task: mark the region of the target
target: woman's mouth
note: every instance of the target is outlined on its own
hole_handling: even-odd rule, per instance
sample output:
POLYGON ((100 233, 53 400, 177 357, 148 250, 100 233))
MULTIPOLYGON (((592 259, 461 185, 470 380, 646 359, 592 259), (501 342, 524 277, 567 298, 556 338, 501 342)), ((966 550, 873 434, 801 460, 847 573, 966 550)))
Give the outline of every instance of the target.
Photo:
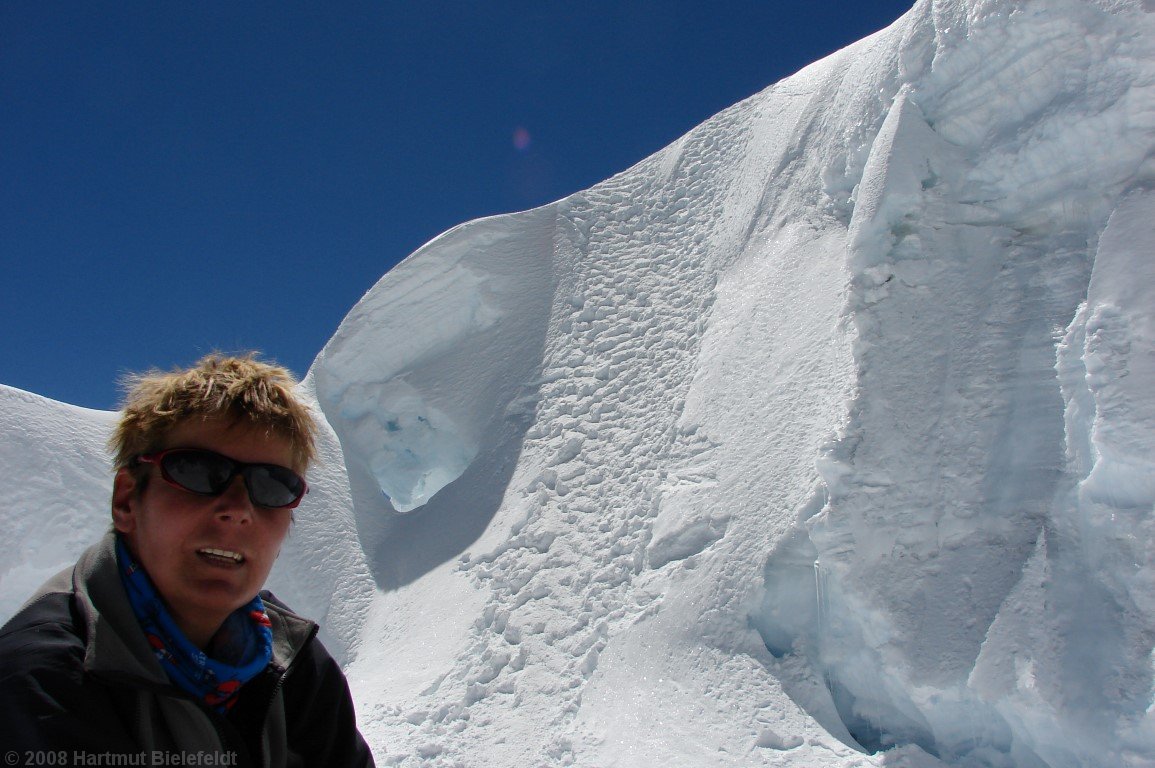
POLYGON ((214 548, 202 548, 197 550, 197 554, 201 559, 206 561, 215 565, 228 566, 234 566, 242 564, 245 559, 243 555, 229 550, 214 548))

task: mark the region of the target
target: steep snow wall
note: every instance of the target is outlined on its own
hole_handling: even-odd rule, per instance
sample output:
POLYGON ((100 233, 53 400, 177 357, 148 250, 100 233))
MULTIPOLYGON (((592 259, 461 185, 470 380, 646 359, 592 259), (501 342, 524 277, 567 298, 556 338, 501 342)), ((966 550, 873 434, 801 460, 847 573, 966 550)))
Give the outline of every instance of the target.
POLYGON ((952 40, 933 13, 938 43, 925 71, 902 83, 867 157, 848 227, 851 280, 847 315, 854 325, 858 388, 846 424, 820 458, 824 506, 806 525, 824 614, 808 640, 845 723, 865 747, 913 741, 946 758, 1066 765, 1126 764, 1134 731, 1147 729, 1146 710, 1151 703, 1151 612, 1136 605, 1133 569, 1146 564, 1150 538, 1138 543, 1121 514, 1151 518, 1148 466, 1153 452, 1148 338, 1142 334, 1150 312, 1151 238, 1136 225, 1150 210, 1154 44, 1149 14, 1112 16, 1086 3, 982 4, 951 23, 952 40), (1013 617, 1032 612, 1043 597, 1047 623, 1027 628, 1013 617), (1070 324, 1057 361, 1055 343, 1070 324), (1122 273, 1134 284, 1117 294, 1122 273), (1111 377, 1126 379, 1126 396, 1111 377))
POLYGON ((847 765, 881 749, 884 763, 1043 766, 1145 764, 1155 761, 1151 724, 1151 455, 1151 156, 1155 141, 1155 25, 1143 3, 1042 2, 922 2, 891 28, 814 65, 723 113, 625 174, 538 211, 467 224, 425 247, 366 295, 313 368, 319 399, 349 454, 361 529, 384 595, 367 630, 388 639, 352 667, 385 764, 528 763, 595 765, 847 765))

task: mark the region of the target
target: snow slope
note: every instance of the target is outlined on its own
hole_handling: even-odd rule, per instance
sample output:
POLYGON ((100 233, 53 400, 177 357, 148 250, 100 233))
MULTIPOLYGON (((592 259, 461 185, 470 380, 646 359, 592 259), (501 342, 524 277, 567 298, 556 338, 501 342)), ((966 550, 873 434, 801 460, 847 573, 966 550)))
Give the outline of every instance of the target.
MULTIPOLYGON (((1155 161, 1155 7, 1147 0, 922 0, 896 24, 727 110, 629 171, 548 207, 464 224, 425 246, 371 288, 318 357, 303 386, 328 421, 322 463, 273 580, 275 589, 302 611, 323 619, 347 665, 364 730, 383 765, 776 766, 1155 766, 1155 590, 1155 161)), ((41 446, 72 445, 86 471, 75 498, 102 509, 99 443, 109 418, 0 388, 0 460, 9 490, 30 489, 0 514, 19 535, 0 563, 0 598, 9 612, 37 580, 105 526, 74 510, 56 511, 71 539, 27 523, 60 487, 35 473, 41 446)))

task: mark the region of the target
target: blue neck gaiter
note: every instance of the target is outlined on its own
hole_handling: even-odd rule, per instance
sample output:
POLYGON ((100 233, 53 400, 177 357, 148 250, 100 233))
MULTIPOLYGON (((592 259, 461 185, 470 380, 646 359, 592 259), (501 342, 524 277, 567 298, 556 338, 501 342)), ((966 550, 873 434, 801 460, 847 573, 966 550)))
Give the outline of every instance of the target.
POLYGON ((120 574, 129 602, 150 646, 172 683, 221 713, 226 714, 236 702, 239 689, 269 665, 272 653, 271 625, 260 596, 231 614, 214 637, 211 658, 195 646, 178 627, 144 569, 136 564, 119 534, 116 538, 116 550, 120 574))

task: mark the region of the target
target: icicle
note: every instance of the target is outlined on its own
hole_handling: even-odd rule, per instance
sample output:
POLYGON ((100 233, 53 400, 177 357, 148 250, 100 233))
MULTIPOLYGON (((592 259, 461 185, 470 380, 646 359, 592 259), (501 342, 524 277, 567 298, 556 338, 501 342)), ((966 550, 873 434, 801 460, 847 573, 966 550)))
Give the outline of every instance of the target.
POLYGON ((828 576, 827 572, 823 568, 819 557, 814 562, 817 608, 818 626, 818 635, 820 639, 825 635, 828 628, 827 582, 828 576))

